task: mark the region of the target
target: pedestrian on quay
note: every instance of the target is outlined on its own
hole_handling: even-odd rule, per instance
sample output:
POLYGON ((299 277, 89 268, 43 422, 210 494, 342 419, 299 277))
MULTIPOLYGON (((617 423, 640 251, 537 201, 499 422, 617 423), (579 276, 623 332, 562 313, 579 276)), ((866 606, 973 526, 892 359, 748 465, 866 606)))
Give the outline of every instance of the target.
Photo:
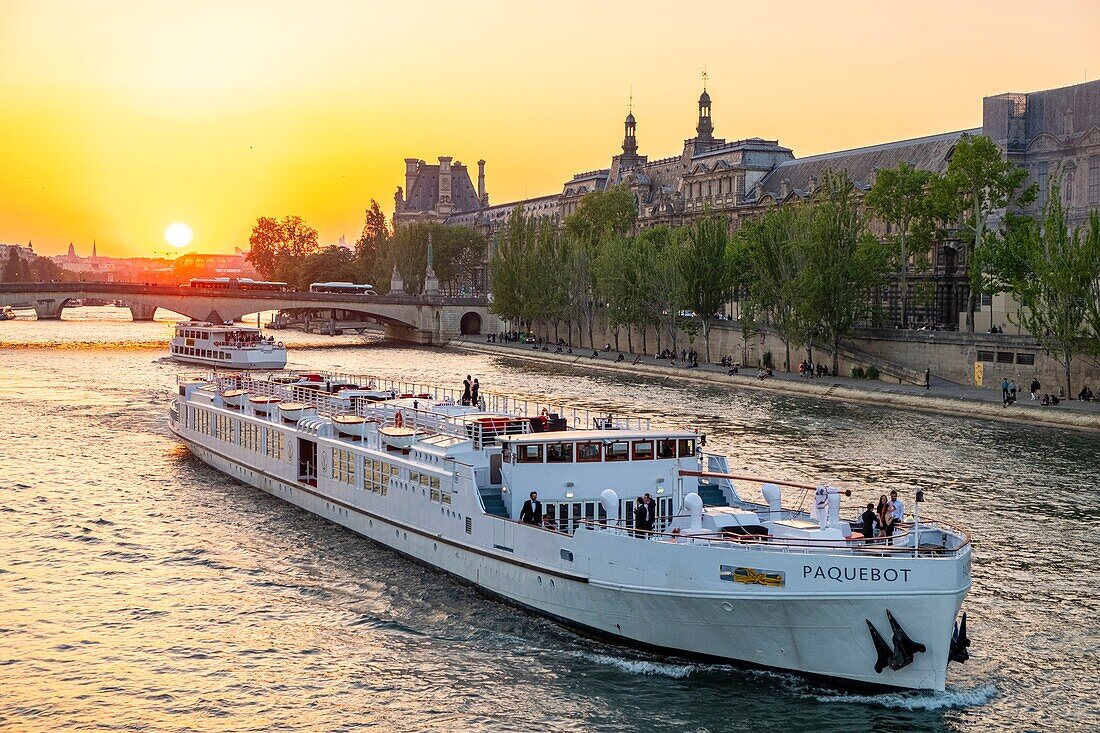
POLYGON ((1037 377, 1033 379, 1030 385, 1031 400, 1035 401, 1039 399, 1039 392, 1041 388, 1041 384, 1037 377))
POLYGON ((1002 380, 1001 386, 1002 392, 1002 400, 1003 406, 1007 407, 1008 403, 1009 391, 1009 381, 1007 377, 1002 380))

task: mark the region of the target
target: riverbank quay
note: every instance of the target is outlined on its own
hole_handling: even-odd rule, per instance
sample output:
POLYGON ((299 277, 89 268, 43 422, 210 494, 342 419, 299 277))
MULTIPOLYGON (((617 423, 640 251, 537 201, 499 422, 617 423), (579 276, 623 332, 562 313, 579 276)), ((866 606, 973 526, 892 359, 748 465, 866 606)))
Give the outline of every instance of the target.
POLYGON ((1057 406, 1043 406, 1032 399, 1022 384, 1017 403, 1004 407, 998 390, 973 388, 933 379, 929 388, 842 377, 801 377, 795 373, 775 372, 772 378, 760 379, 756 368, 749 367, 737 374, 729 375, 726 369, 717 365, 701 364, 696 368, 671 365, 666 361, 643 355, 637 364, 632 363, 638 355, 624 355, 624 361, 616 362, 619 351, 601 352, 594 358, 588 349, 576 349, 574 354, 558 354, 540 349, 529 344, 491 343, 465 339, 449 341, 446 346, 454 349, 527 359, 589 369, 759 390, 846 402, 851 402, 965 417, 1100 432, 1100 402, 1061 401, 1057 406))

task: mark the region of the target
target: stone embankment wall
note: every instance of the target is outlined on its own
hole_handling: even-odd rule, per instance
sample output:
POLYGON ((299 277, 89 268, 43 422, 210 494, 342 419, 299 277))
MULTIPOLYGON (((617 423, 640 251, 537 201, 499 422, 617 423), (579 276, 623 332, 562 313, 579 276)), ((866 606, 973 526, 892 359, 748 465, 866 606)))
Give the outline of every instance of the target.
MULTIPOLYGON (((976 372, 981 372, 981 386, 997 390, 1004 378, 1014 379, 1021 388, 1026 390, 1032 379, 1038 377, 1044 391, 1055 392, 1064 382, 1064 369, 1030 337, 1005 334, 967 333, 939 331, 886 330, 865 329, 841 343, 840 375, 849 376, 852 368, 875 366, 880 372, 880 380, 895 383, 922 384, 925 370, 933 377, 976 387, 976 372)), ((770 351, 775 365, 781 368, 785 353, 783 341, 775 331, 764 329, 744 339, 739 322, 725 321, 713 324, 711 331, 711 359, 716 363, 723 355, 732 356, 736 362, 755 367, 761 364, 765 353, 770 351)), ((1100 364, 1079 357, 1074 361, 1072 376, 1074 393, 1086 384, 1100 393, 1100 364)), ((626 329, 619 329, 617 342, 614 331, 599 323, 593 334, 598 348, 609 342, 618 350, 627 351, 628 343, 626 329)), ((705 350, 701 332, 692 339, 681 333, 677 340, 677 348, 705 350)), ((831 364, 831 352, 814 346, 813 361, 831 364)), ((653 329, 647 331, 647 351, 652 356, 657 350, 657 341, 653 329)), ((794 365, 807 357, 807 348, 791 348, 791 360, 794 365)), ((635 353, 642 351, 642 336, 635 330, 631 336, 635 353)), ((573 329, 573 344, 588 343, 586 332, 581 339, 573 329)), ((661 348, 672 347, 665 335, 661 348)), ((563 327, 558 333, 568 340, 563 327)), ((551 327, 549 337, 552 341, 555 333, 551 327)))

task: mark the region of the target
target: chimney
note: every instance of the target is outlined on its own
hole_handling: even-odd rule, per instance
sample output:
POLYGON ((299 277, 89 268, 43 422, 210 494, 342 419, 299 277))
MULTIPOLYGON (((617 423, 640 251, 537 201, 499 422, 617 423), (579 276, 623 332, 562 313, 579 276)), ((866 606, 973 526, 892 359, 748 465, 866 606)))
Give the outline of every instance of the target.
POLYGON ((416 176, 418 167, 420 161, 415 158, 405 158, 406 169, 405 174, 405 189, 404 187, 405 200, 409 200, 416 176))
POLYGON ((488 199, 485 184, 485 160, 483 159, 478 161, 478 196, 481 207, 488 207, 488 199))
POLYGON ((786 179, 782 179, 780 183, 779 195, 780 199, 785 199, 789 195, 790 191, 789 181, 786 179))

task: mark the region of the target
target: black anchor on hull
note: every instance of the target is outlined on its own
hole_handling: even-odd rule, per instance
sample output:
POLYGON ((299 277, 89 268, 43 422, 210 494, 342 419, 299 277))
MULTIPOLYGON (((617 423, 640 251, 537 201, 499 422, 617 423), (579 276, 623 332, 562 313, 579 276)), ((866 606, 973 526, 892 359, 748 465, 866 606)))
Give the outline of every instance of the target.
POLYGON ((969 655, 968 648, 972 641, 967 637, 966 628, 967 615, 964 611, 961 618, 961 622, 956 622, 953 632, 949 653, 949 661, 964 663, 969 659, 969 655))
POLYGON ((881 673, 887 666, 896 671, 901 669, 912 663, 914 654, 926 652, 926 646, 912 640, 897 621, 888 609, 886 612, 892 631, 893 648, 891 648, 869 619, 865 619, 876 651, 877 658, 874 666, 876 673, 881 673))

